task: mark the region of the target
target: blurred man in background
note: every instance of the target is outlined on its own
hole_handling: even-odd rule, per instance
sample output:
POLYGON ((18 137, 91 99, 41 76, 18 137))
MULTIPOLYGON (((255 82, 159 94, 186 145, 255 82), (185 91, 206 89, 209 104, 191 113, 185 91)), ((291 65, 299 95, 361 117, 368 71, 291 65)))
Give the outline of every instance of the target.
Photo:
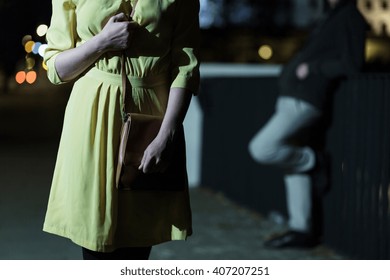
POLYGON ((279 96, 277 100, 275 113, 264 127, 254 136, 249 145, 250 154, 258 163, 277 166, 283 168, 287 200, 287 208, 289 216, 288 231, 277 235, 265 242, 265 246, 273 248, 296 247, 306 248, 316 246, 321 242, 322 230, 322 197, 329 185, 329 160, 324 152, 307 136, 314 133, 312 129, 322 123, 327 113, 330 95, 334 90, 337 83, 341 79, 358 72, 362 67, 364 60, 365 35, 367 28, 365 20, 357 9, 355 1, 341 0, 326 0, 330 10, 319 21, 315 28, 309 36, 304 46, 284 68, 279 79, 279 96))

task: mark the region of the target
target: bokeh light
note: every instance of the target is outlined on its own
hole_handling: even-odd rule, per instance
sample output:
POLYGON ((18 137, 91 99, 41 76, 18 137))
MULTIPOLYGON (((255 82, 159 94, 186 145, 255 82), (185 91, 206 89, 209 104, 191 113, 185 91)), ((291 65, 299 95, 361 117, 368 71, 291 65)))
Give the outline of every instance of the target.
POLYGON ((24 82, 26 79, 26 72, 24 71, 21 71, 17 72, 17 73, 15 77, 16 82, 19 84, 25 83, 24 82))
POLYGON ((41 45, 38 50, 39 55, 42 57, 44 57, 44 55, 45 51, 48 46, 47 44, 41 44, 41 45))
POLYGON ((273 55, 273 51, 271 47, 272 46, 267 45, 263 45, 259 48, 258 52, 259 56, 263 59, 265 60, 269 60, 272 56, 273 55))
POLYGON ((43 70, 44 68, 47 72, 48 68, 45 62, 43 61, 42 60, 42 64, 43 70))
POLYGON ((37 75, 38 74, 34 71, 29 71, 28 73, 27 71, 26 78, 27 83, 32 84, 36 81, 37 75))
POLYGON ((28 53, 31 53, 33 50, 35 43, 34 41, 30 41, 26 42, 26 43, 24 47, 25 47, 25 51, 28 53))
POLYGON ((29 71, 30 70, 34 67, 36 62, 34 58, 32 57, 26 57, 26 67, 29 71))
POLYGON ((22 46, 24 47, 28 41, 32 41, 32 36, 30 35, 25 35, 22 39, 22 46))
POLYGON ((38 26, 36 30, 37 35, 41 37, 45 36, 47 32, 48 28, 48 26, 44 24, 42 24, 38 26))
POLYGON ((40 46, 43 44, 39 42, 36 42, 33 47, 32 51, 34 54, 38 54, 40 46))

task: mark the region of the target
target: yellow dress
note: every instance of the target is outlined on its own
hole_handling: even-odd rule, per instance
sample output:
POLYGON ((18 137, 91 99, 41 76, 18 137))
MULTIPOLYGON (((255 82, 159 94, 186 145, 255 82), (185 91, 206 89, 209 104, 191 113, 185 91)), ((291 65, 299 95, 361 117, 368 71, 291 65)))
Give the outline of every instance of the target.
MULTIPOLYGON (((149 246, 171 240, 185 240, 192 232, 187 180, 183 180, 184 191, 117 191, 115 184, 115 175, 121 123, 121 75, 121 63, 120 54, 109 52, 100 57, 75 83, 67 105, 59 148, 43 230, 70 239, 76 244, 95 251, 108 252, 120 247, 149 246)), ((163 115, 167 105, 170 87, 185 88, 196 94, 199 84, 199 65, 197 54, 199 39, 199 0, 139 0, 135 9, 134 18, 141 26, 133 36, 132 43, 126 53, 126 73, 132 85, 131 96, 132 110, 155 115, 163 115)), ((53 12, 50 27, 47 34, 48 47, 45 54, 45 61, 48 67, 48 76, 51 82, 57 84, 62 83, 54 66, 55 57, 63 51, 80 45, 100 32, 110 17, 121 12, 131 11, 131 2, 122 0, 52 0, 53 12)))

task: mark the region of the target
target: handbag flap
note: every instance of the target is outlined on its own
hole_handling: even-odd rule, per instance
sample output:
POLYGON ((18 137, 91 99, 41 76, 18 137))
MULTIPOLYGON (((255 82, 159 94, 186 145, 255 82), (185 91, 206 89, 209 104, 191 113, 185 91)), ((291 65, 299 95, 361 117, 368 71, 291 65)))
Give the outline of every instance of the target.
POLYGON ((142 159, 145 150, 158 134, 163 118, 164 117, 159 116, 147 115, 143 114, 131 113, 125 124, 128 124, 129 129, 127 138, 124 145, 128 145, 125 148, 123 164, 127 165, 134 165, 139 166, 142 159))

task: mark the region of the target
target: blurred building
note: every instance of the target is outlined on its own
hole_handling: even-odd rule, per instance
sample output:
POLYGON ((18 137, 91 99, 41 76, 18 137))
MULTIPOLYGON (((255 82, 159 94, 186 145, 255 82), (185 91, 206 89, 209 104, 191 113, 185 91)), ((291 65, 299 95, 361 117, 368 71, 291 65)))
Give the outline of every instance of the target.
MULTIPOLYGON (((282 64, 289 60, 300 48, 304 42, 308 33, 316 22, 324 13, 327 0, 205 0, 201 0, 200 22, 203 32, 202 59, 205 62, 260 63, 282 64)), ((371 31, 367 33, 366 56, 370 68, 387 71, 388 65, 390 65, 390 22, 390 0, 357 0, 358 7, 371 27, 371 31)))
MULTIPOLYGON (((222 28, 228 26, 241 26, 254 27, 258 28, 262 25, 273 25, 294 28, 307 28, 320 17, 324 9, 326 0, 264 0, 260 1, 256 0, 200 0, 201 7, 200 16, 201 28, 222 28)), ((390 36, 390 0, 357 0, 358 7, 372 27, 376 35, 383 35, 390 36)))
POLYGON ((284 63, 299 49, 308 31, 323 13, 325 0, 219 0, 200 0, 201 7, 200 14, 200 24, 203 31, 202 61, 209 62, 256 63, 284 63))
POLYGON ((388 72, 390 68, 390 51, 389 53, 390 45, 390 0, 357 0, 357 4, 359 9, 369 24, 371 28, 367 38, 366 47, 366 52, 367 70, 382 71, 388 72))
POLYGON ((324 8, 324 4, 323 0, 292 0, 293 4, 293 8, 292 12, 293 14, 292 21, 292 25, 299 28, 304 28, 310 26, 314 22, 320 17, 322 13, 324 8))
POLYGON ((256 0, 200 0, 201 7, 200 16, 200 21, 201 27, 205 29, 212 28, 221 28, 229 26, 241 26, 261 28, 263 26, 272 26, 283 27, 288 26, 298 28, 305 28, 311 25, 322 13, 325 0, 264 0, 260 1, 256 0))
POLYGON ((358 5, 359 9, 365 17, 367 21, 370 25, 374 34, 378 36, 390 36, 390 0, 358 0, 358 5))

